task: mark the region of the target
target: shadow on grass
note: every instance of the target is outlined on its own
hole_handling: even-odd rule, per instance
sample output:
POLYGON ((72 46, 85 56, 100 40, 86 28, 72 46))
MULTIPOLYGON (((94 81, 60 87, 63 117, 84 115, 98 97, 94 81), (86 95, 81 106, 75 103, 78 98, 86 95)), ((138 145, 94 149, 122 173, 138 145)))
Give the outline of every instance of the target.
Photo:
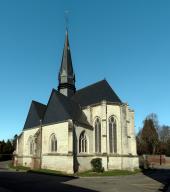
POLYGON ((69 185, 64 182, 66 182, 73 179, 77 179, 76 178, 63 176, 56 176, 41 174, 37 174, 29 172, 0 172, 0 189, 5 189, 10 191, 19 192, 28 192, 33 191, 37 192, 38 191, 44 192, 51 191, 49 192, 58 191, 60 192, 65 191, 70 191, 79 192, 77 191, 86 192, 94 192, 96 191, 80 187, 74 186, 69 185))
POLYGON ((149 177, 163 184, 164 186, 164 187, 159 189, 158 191, 161 191, 166 192, 170 183, 170 168, 162 168, 164 167, 160 168, 162 167, 155 168, 157 167, 150 169, 143 169, 142 172, 145 176, 149 177))
POLYGON ((41 174, 44 175, 56 176, 63 177, 67 177, 71 179, 76 179, 77 177, 73 175, 65 174, 63 172, 59 172, 50 170, 46 170, 40 169, 42 170, 28 170, 27 173, 41 174))

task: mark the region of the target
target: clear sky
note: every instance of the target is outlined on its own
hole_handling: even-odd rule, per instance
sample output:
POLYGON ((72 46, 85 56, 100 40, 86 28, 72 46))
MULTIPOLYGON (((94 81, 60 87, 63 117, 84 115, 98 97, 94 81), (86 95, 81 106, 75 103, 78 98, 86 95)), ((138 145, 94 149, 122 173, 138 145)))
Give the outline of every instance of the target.
POLYGON ((159 119, 160 124, 165 124, 170 125, 170 21, 170 0, 163 0, 81 0, 0 0, 0 139, 12 138, 16 133, 20 133, 23 127, 31 101, 36 100, 43 103, 47 103, 52 88, 57 88, 58 82, 58 73, 63 49, 65 33, 64 14, 65 9, 70 11, 69 37, 74 68, 76 75, 76 85, 78 89, 102 79, 106 78, 115 91, 124 102, 128 102, 131 107, 135 110, 135 119, 136 131, 142 126, 142 122, 147 115, 153 112, 157 114, 159 119))

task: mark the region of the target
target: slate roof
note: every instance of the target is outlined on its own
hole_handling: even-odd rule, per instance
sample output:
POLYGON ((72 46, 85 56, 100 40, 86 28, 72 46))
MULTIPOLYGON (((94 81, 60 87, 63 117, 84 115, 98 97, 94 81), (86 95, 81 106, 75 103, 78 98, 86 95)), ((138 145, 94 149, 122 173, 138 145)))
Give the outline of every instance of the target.
POLYGON ((68 77, 73 75, 74 76, 73 68, 72 64, 71 53, 69 44, 68 31, 66 31, 66 37, 64 47, 62 58, 61 66, 60 69, 59 76, 68 76, 68 77))
POLYGON ((111 102, 118 103, 122 103, 120 99, 113 90, 110 86, 106 80, 101 80, 103 81, 100 81, 84 88, 77 91, 73 97, 71 98, 75 101, 81 105, 81 107, 83 107, 97 103, 102 102, 100 101, 105 100, 111 102))
POLYGON ((44 117, 43 124, 47 124, 51 123, 58 122, 66 120, 71 119, 74 121, 76 121, 83 124, 88 125, 90 126, 85 115, 78 104, 69 98, 70 97, 65 96, 54 89, 53 90, 50 97, 44 117))
POLYGON ((45 117, 44 116, 46 109, 47 106, 43 104, 36 101, 32 101, 34 104, 37 111, 38 115, 41 120, 45 117))
POLYGON ((46 105, 43 104, 36 101, 32 101, 28 114, 26 120, 25 124, 23 129, 26 129, 38 126, 40 125, 40 118, 41 120, 43 119, 46 108, 46 105))
POLYGON ((40 120, 41 118, 43 124, 50 124, 58 122, 61 122, 70 119, 79 123, 89 126, 91 126, 88 122, 86 116, 82 110, 81 108, 90 105, 98 103, 104 100, 111 102, 118 103, 122 103, 120 99, 113 90, 105 79, 96 83, 79 90, 78 90, 72 98, 70 98, 53 89, 47 105, 47 106, 41 103, 34 101, 32 101, 26 121, 23 129, 26 129, 38 126, 40 125, 40 120))

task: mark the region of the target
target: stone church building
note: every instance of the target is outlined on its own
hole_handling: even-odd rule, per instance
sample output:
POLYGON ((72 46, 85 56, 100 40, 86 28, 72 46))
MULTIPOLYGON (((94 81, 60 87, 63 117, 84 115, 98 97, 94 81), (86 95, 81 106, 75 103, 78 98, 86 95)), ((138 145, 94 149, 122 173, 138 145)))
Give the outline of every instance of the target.
POLYGON ((53 89, 47 104, 43 104, 36 101, 32 101, 22 132, 18 138, 14 161, 15 165, 21 165, 33 168, 39 168, 56 170, 71 173, 83 171, 91 169, 91 159, 98 157, 102 159, 102 163, 105 170, 114 169, 125 169, 132 170, 138 167, 138 158, 136 152, 136 144, 134 128, 134 111, 129 108, 128 104, 122 102, 105 79, 76 91, 75 82, 75 74, 73 68, 70 49, 69 45, 68 32, 66 31, 65 41, 61 65, 58 77, 59 82, 57 90, 53 89))

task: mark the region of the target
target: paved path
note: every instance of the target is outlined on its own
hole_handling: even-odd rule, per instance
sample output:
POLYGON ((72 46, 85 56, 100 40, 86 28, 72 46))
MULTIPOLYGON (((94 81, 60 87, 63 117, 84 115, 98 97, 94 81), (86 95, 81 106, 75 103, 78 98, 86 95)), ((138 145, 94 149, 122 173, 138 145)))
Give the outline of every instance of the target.
POLYGON ((128 176, 111 177, 95 178, 81 178, 77 180, 72 180, 65 183, 69 184, 84 187, 98 191, 105 192, 150 192, 161 191, 165 191, 165 186, 168 182, 168 179, 170 182, 170 171, 164 170, 159 170, 152 173, 146 175, 140 174, 128 176))
MULTIPOLYGON (((38 191, 43 192, 54 192, 58 191, 60 192, 64 191, 75 192, 93 192, 97 191, 106 192, 148 192, 165 191, 165 185, 169 182, 170 184, 170 169, 166 168, 165 169, 159 168, 153 172, 142 174, 142 173, 134 175, 128 176, 111 177, 93 178, 81 178, 77 179, 69 177, 64 177, 45 175, 37 174, 22 172, 11 172, 10 170, 0 169, 0 192, 30 192, 38 191)), ((0 168, 2 165, 0 162, 0 168)))
POLYGON ((9 165, 9 163, 11 163, 10 159, 9 161, 0 161, 0 171, 5 170, 7 170, 9 165))

